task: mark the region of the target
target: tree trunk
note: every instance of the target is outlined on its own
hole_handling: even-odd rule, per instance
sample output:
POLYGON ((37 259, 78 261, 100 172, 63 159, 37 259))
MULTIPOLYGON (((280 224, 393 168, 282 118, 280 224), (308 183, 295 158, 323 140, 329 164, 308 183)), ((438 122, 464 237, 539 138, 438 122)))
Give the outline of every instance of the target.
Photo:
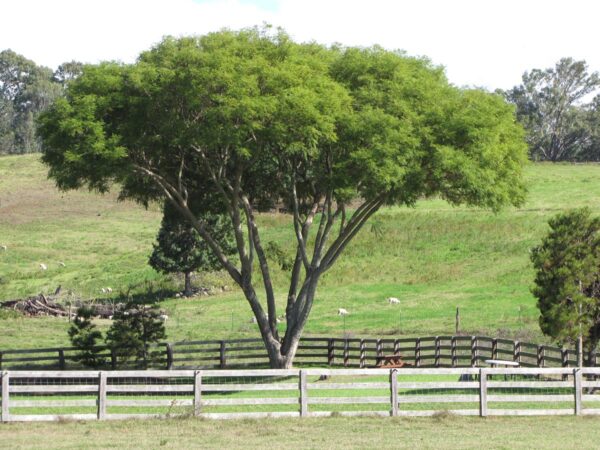
POLYGON ((184 294, 187 298, 193 295, 192 287, 191 282, 191 271, 190 273, 189 271, 184 273, 185 279, 185 283, 184 294))
POLYGON ((296 301, 301 307, 293 316, 293 320, 288 320, 288 328, 281 343, 271 338, 266 338, 263 334, 263 338, 269 357, 271 368, 286 369, 292 368, 293 363, 302 333, 312 306, 320 274, 313 274, 313 276, 308 278, 305 282, 296 301))

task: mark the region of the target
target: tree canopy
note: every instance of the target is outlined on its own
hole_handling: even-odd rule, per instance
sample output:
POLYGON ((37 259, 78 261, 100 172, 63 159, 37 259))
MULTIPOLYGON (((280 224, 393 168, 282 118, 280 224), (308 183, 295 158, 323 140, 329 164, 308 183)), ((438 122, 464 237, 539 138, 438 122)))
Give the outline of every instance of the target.
POLYGON ((600 89, 600 77, 597 72, 589 73, 585 61, 576 61, 571 58, 562 58, 555 67, 543 70, 537 69, 524 73, 522 78, 523 82, 506 93, 507 99, 516 105, 518 118, 527 130, 527 138, 530 148, 530 154, 533 159, 554 161, 569 160, 598 160, 600 156, 600 148, 594 138, 600 131, 600 121, 598 121, 598 99, 589 103, 589 97, 600 89))
POLYGON ((525 197, 521 169, 527 158, 522 128, 515 122, 513 109, 501 96, 480 91, 459 89, 448 83, 442 70, 427 61, 377 47, 359 49, 294 43, 284 32, 252 28, 238 32, 224 31, 199 37, 168 38, 140 56, 136 64, 105 63, 84 67, 82 75, 68 84, 67 93, 39 120, 39 131, 44 143, 43 159, 61 189, 86 187, 106 192, 117 181, 123 196, 145 203, 166 198, 191 223, 244 294, 252 310, 274 367, 289 367, 313 303, 320 276, 332 266, 355 235, 379 208, 387 204, 412 205, 420 198, 437 195, 453 203, 498 209, 507 204, 519 204, 525 197), (262 242, 255 212, 282 201, 291 210, 296 246, 287 299, 285 335, 280 336, 269 264, 262 242), (204 220, 193 212, 189 202, 209 204, 228 215, 233 227, 237 251, 235 260, 226 255, 204 220), (257 294, 258 283, 262 284, 263 296, 257 294), (254 281, 255 265, 260 276, 254 281))
POLYGON ((62 92, 61 84, 55 79, 52 71, 45 67, 38 66, 32 61, 10 50, 0 51, 0 154, 23 153, 35 152, 40 150, 40 145, 35 135, 35 119, 39 113, 47 108, 62 92))

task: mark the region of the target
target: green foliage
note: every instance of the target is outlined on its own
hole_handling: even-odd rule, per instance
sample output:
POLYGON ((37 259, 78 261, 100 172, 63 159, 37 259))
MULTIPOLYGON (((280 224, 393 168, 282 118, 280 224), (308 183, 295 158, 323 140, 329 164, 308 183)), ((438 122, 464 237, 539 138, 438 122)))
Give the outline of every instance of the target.
POLYGON ((134 360, 138 366, 145 369, 160 358, 162 353, 159 349, 152 349, 153 345, 166 338, 164 323, 160 318, 161 313, 156 305, 150 306, 128 303, 124 308, 117 311, 113 317, 113 322, 106 334, 106 343, 117 358, 118 364, 122 364, 125 361, 134 360))
POLYGON ((554 161, 569 160, 600 160, 600 147, 592 137, 600 132, 600 121, 597 120, 599 99, 590 104, 585 103, 585 99, 600 88, 600 75, 596 72, 588 73, 586 61, 576 61, 571 58, 562 58, 555 67, 543 70, 535 69, 523 74, 523 83, 505 93, 507 99, 516 105, 518 119, 526 128, 530 154, 533 159, 554 161))
POLYGON ((0 154, 23 153, 35 152, 40 150, 40 144, 35 134, 35 120, 39 113, 48 108, 55 98, 62 94, 62 88, 53 78, 53 74, 50 69, 40 66, 20 55, 10 50, 0 51, 0 154))
MULTIPOLYGON (((198 233, 181 215, 171 204, 165 202, 163 218, 156 242, 153 246, 153 252, 149 259, 149 264, 156 270, 163 273, 185 273, 185 295, 191 295, 190 273, 196 271, 212 271, 219 270, 221 266, 218 260, 198 233)), ((213 235, 228 256, 235 251, 231 223, 224 215, 207 212, 201 216, 211 229, 213 235)))
POLYGON ((269 241, 265 247, 265 253, 269 259, 277 263, 281 270, 286 271, 291 270, 293 263, 293 258, 285 251, 281 245, 274 241, 269 241))
POLYGON ((557 215, 549 221, 550 231, 542 240, 541 244, 532 250, 531 259, 536 270, 535 285, 532 291, 538 302, 540 313, 539 323, 543 332, 561 342, 574 342, 581 331, 585 339, 584 342, 590 350, 595 348, 600 337, 600 218, 592 217, 589 209, 583 208, 557 215))
POLYGON ((428 61, 375 47, 366 49, 331 47, 293 43, 283 31, 253 29, 236 32, 224 31, 194 38, 166 39, 130 65, 107 63, 85 67, 81 76, 68 84, 67 95, 40 117, 40 133, 45 145, 43 160, 50 168, 50 175, 62 189, 86 187, 103 192, 118 181, 122 197, 145 203, 166 198, 190 221, 235 282, 241 287, 253 311, 272 358, 282 357, 288 365, 312 306, 319 278, 331 268, 368 219, 384 205, 414 205, 419 198, 438 196, 452 203, 498 209, 523 203, 524 191, 521 171, 527 157, 522 128, 514 122, 513 109, 499 96, 476 90, 461 90, 447 83, 442 70, 428 61), (286 338, 278 337, 273 285, 254 210, 282 202, 293 210, 296 247, 288 297, 286 338), (227 259, 204 219, 189 205, 192 199, 227 213, 234 229, 239 265, 227 259), (262 305, 255 289, 259 285, 264 286, 267 306, 262 305), (345 212, 352 199, 362 199, 353 215, 345 212), (254 264, 259 265, 262 284, 252 282, 254 264), (309 236, 314 220, 316 233, 309 236))
POLYGON ((72 345, 79 351, 74 357, 75 360, 81 362, 85 367, 96 368, 103 366, 105 362, 104 358, 100 356, 101 350, 98 345, 99 340, 102 338, 102 334, 92 322, 93 312, 92 308, 86 306, 82 306, 77 309, 76 317, 68 331, 68 335, 72 345))

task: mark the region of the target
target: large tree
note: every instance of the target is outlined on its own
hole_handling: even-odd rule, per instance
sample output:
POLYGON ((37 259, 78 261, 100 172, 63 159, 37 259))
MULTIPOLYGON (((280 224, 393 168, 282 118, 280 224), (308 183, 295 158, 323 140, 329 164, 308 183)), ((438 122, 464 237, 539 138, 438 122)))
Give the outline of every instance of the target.
POLYGON ((412 205, 420 198, 437 195, 452 203, 497 208, 522 201, 524 194, 520 171, 527 157, 522 128, 515 122, 513 108, 499 96, 476 90, 461 90, 449 84, 441 70, 428 61, 377 48, 357 49, 293 43, 284 32, 251 29, 238 32, 225 31, 195 38, 166 39, 131 65, 108 63, 85 67, 81 76, 69 84, 66 98, 58 101, 40 120, 40 131, 45 147, 43 158, 58 186, 66 190, 84 186, 105 192, 116 180, 122 188, 121 195, 145 202, 167 198, 194 227, 244 294, 253 312, 273 367, 290 367, 313 303, 320 277, 331 268, 368 219, 384 205, 412 205), (296 247, 285 308, 286 330, 279 330, 274 288, 257 218, 257 208, 283 201, 290 207, 296 247), (219 203, 233 225, 238 259, 229 259, 205 222, 189 206, 190 192, 200 192, 204 202, 219 203))
POLYGON ((539 245, 532 249, 531 257, 536 273, 533 293, 538 299, 538 307, 540 311, 539 323, 543 333, 555 339, 561 344, 574 343, 581 336, 590 356, 594 353, 600 339, 600 219, 592 216, 589 209, 584 208, 560 214, 552 218, 549 222, 550 230, 539 245))
POLYGON ((524 73, 522 77, 523 82, 506 93, 507 99, 516 105, 518 118, 527 130, 527 138, 530 148, 532 158, 552 161, 586 159, 593 153, 590 149, 591 127, 595 126, 590 121, 588 98, 600 88, 600 77, 597 72, 588 73, 586 61, 576 61, 571 58, 562 58, 555 67, 543 70, 537 69, 524 73))

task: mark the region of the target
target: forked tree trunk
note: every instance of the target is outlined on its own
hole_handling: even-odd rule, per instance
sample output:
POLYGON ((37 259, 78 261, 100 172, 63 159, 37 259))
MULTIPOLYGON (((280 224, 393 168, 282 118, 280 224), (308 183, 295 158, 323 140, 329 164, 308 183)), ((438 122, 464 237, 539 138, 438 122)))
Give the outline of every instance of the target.
POLYGON ((265 333, 261 332, 269 358, 271 368, 286 369, 292 368, 302 333, 312 306, 319 278, 319 275, 315 275, 306 280, 296 300, 298 309, 293 313, 287 315, 288 320, 286 332, 282 341, 274 339, 270 329, 265 333))

